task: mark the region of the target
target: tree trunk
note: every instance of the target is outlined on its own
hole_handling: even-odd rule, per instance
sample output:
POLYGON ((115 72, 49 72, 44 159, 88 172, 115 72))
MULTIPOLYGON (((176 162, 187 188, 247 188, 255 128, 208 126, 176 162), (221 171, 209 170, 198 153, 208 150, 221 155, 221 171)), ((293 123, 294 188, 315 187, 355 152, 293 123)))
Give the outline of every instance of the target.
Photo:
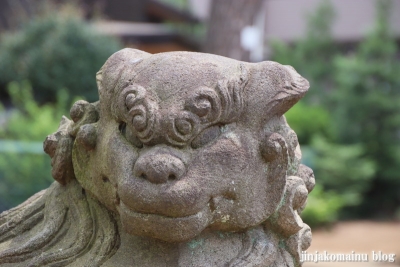
POLYGON ((208 29, 206 42, 204 45, 204 51, 208 53, 216 54, 244 61, 249 61, 250 53, 241 47, 240 36, 242 29, 246 26, 252 25, 256 16, 262 5, 263 0, 213 0, 211 7, 211 15, 208 22, 208 29))

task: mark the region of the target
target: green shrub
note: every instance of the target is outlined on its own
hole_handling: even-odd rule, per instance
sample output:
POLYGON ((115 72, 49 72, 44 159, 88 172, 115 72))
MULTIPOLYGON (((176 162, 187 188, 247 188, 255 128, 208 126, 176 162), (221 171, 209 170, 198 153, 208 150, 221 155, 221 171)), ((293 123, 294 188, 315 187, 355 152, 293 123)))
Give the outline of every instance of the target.
POLYGON ((321 1, 315 12, 311 14, 307 17, 307 29, 304 37, 292 44, 288 44, 278 40, 273 40, 270 45, 272 50, 272 60, 285 64, 293 66, 301 75, 308 79, 311 85, 311 90, 308 92, 303 101, 309 104, 326 106, 329 102, 329 97, 333 84, 333 79, 332 74, 334 71, 333 59, 339 51, 333 39, 331 27, 335 17, 335 11, 329 0, 321 1))
POLYGON ((331 140, 334 136, 331 124, 330 123, 331 117, 327 109, 320 106, 314 105, 309 105, 302 101, 291 108, 285 115, 289 123, 291 128, 295 131, 298 137, 300 144, 309 144, 313 136, 317 134, 321 135, 331 140))
POLYGON ((23 25, 21 29, 15 32, 4 34, 0 41, 0 86, 4 92, 7 82, 29 80, 32 85, 35 97, 41 102, 56 101, 57 91, 63 88, 67 89, 71 99, 77 95, 83 96, 90 101, 98 100, 95 75, 107 58, 121 48, 117 40, 99 33, 79 16, 70 12, 62 12, 54 11, 42 17, 37 16, 23 25))
POLYGON ((400 65, 398 60, 400 49, 390 32, 388 21, 390 17, 390 7, 391 1, 379 0, 377 4, 377 12, 375 27, 367 37, 359 43, 352 53, 345 52, 335 48, 330 29, 334 13, 328 1, 323 2, 316 14, 310 17, 306 36, 291 46, 276 41, 273 45, 273 60, 294 66, 300 73, 310 80, 311 86, 309 94, 287 114, 288 122, 298 134, 301 145, 307 146, 305 159, 313 168, 316 176, 317 190, 310 195, 310 204, 304 212, 305 220, 311 223, 325 223, 338 218, 374 218, 378 217, 393 218, 400 209, 400 199, 399 195, 400 177, 400 65), (333 213, 324 220, 324 212, 333 213))
POLYGON ((315 166, 315 174, 318 178, 319 183, 327 190, 331 190, 338 193, 343 200, 344 200, 345 206, 353 206, 358 205, 361 203, 363 195, 371 186, 371 181, 375 173, 376 169, 374 162, 366 157, 364 147, 360 144, 343 144, 331 143, 320 136, 317 135, 312 138, 311 146, 315 154, 315 158, 314 162, 315 166))
POLYGON ((307 205, 305 209, 301 214, 302 219, 311 227, 326 225, 333 223, 338 220, 339 214, 340 211, 345 204, 344 199, 337 192, 324 190, 324 189, 320 184, 316 184, 316 185, 312 192, 308 195, 307 205))
POLYGON ((371 187, 371 182, 375 173, 376 169, 375 163, 364 156, 365 152, 361 144, 344 145, 330 142, 325 138, 319 135, 313 135, 311 142, 304 152, 313 151, 307 158, 307 152, 303 157, 303 161, 314 169, 316 180, 316 188, 310 193, 308 203, 302 215, 302 217, 307 224, 316 226, 329 224, 334 222, 340 218, 348 217, 348 210, 359 206, 365 200, 363 198, 365 194, 371 187))
MULTIPOLYGON (((55 132, 63 114, 68 114, 66 107, 69 105, 67 92, 64 90, 57 91, 57 100, 55 104, 47 104, 40 106, 33 100, 31 85, 25 81, 23 82, 13 82, 9 84, 8 90, 15 107, 10 113, 5 124, 0 129, 0 139, 2 143, 0 151, 0 211, 15 206, 40 190, 48 187, 53 180, 51 173, 50 158, 44 152, 41 144, 47 135, 55 132)), ((4 109, 0 105, 0 111, 4 109)))
POLYGON ((333 113, 338 131, 338 140, 345 144, 362 143, 365 149, 365 155, 376 163, 377 171, 372 183, 371 189, 366 195, 362 207, 357 213, 364 217, 370 216, 372 210, 378 217, 392 217, 400 206, 400 197, 399 192, 400 182, 400 63, 398 59, 400 52, 400 48, 391 34, 388 21, 391 7, 391 1, 378 1, 376 22, 375 27, 351 56, 338 56, 334 62, 336 69, 334 75, 337 87, 334 96, 336 108, 333 113))

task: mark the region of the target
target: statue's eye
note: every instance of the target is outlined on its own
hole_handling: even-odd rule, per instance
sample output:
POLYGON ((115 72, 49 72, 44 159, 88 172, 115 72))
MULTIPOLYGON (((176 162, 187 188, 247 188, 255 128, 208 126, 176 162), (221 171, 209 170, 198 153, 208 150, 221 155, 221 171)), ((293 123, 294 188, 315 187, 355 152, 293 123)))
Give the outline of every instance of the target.
POLYGON ((200 133, 191 143, 191 146, 194 148, 198 148, 203 146, 209 143, 219 137, 221 133, 221 130, 219 126, 213 126, 208 128, 207 128, 200 133))
POLYGON ((143 144, 139 139, 132 131, 130 127, 127 127, 126 123, 125 122, 121 122, 119 126, 119 130, 120 132, 126 139, 128 141, 135 146, 139 148, 143 148, 143 144))

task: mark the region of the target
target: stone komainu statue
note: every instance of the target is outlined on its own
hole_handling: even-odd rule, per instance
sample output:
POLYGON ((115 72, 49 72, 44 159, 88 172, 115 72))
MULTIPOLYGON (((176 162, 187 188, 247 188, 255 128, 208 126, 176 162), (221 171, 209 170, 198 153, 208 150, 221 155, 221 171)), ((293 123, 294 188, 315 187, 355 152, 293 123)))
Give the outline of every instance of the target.
POLYGON ((77 101, 70 110, 71 120, 63 116, 57 132, 48 136, 44 143, 44 150, 52 159, 52 174, 56 181, 48 189, 38 193, 19 206, 0 214, 0 266, 7 266, 214 266, 272 266, 300 266, 301 251, 309 247, 311 240, 311 229, 298 217, 315 182, 312 170, 300 163, 301 155, 296 134, 288 125, 283 114, 305 94, 310 84, 292 68, 273 62, 247 63, 209 54, 182 52, 161 53, 153 55, 135 49, 124 49, 111 56, 97 74, 99 102, 77 101))

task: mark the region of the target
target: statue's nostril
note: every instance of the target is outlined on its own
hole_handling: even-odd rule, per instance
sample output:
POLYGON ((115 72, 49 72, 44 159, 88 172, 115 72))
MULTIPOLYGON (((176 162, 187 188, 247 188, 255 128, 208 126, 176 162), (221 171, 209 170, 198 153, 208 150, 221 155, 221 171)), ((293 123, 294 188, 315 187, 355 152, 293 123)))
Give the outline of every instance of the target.
POLYGON ((169 181, 177 180, 181 178, 185 172, 185 166, 182 161, 178 158, 172 155, 162 153, 164 154, 150 154, 144 155, 139 158, 135 164, 134 168, 135 176, 139 178, 144 179, 152 183, 157 184, 165 183, 169 181))

